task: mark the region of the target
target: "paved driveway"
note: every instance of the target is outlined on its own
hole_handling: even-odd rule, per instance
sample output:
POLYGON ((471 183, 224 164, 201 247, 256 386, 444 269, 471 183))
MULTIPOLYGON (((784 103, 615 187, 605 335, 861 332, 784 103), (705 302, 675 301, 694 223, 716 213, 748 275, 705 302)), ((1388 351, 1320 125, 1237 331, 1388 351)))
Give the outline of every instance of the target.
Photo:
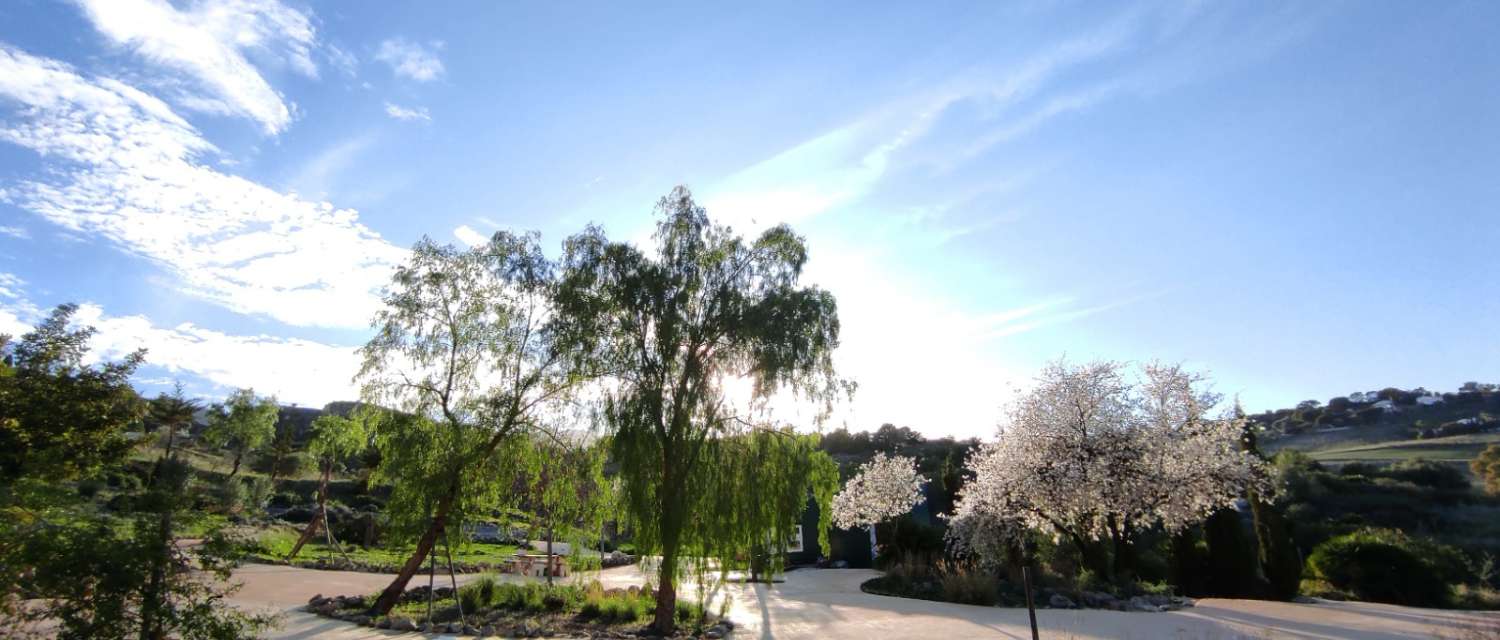
MULTIPOLYGON (((871 595, 859 591, 858 584, 878 574, 868 570, 802 570, 790 572, 783 584, 724 587, 721 595, 731 600, 730 618, 738 624, 737 638, 863 640, 898 638, 945 640, 960 638, 998 638, 1024 640, 1029 637, 1026 610, 959 605, 871 595)), ((1041 636, 1047 640, 1107 638, 1142 640, 1175 639, 1209 640, 1260 639, 1337 639, 1460 638, 1462 626, 1485 623, 1500 626, 1500 614, 1433 610, 1363 603, 1300 604, 1244 600, 1204 599, 1195 607, 1167 613, 1129 613, 1089 610, 1039 610, 1041 636)), ((385 586, 391 576, 354 572, 324 571, 265 565, 247 565, 235 573, 245 586, 233 599, 241 606, 287 611, 280 628, 270 638, 387 638, 401 635, 324 619, 294 610, 318 592, 326 595, 372 593, 385 586)), ((602 572, 607 586, 638 584, 645 578, 633 567, 622 567, 602 572)))

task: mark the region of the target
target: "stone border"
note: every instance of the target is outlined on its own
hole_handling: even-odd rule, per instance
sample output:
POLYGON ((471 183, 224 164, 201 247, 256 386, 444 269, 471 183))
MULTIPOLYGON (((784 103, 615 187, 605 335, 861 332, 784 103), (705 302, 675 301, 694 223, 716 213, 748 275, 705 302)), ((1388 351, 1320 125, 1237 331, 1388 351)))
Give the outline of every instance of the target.
MULTIPOLYGON (((1069 592, 1048 588, 1037 589, 1036 607, 1043 609, 1087 609, 1110 610, 1125 612, 1164 612, 1195 606, 1196 601, 1189 597, 1158 595, 1140 595, 1123 598, 1106 593, 1091 591, 1069 592)), ((871 595, 954 604, 966 604, 942 600, 913 597, 866 585, 885 576, 879 576, 860 583, 860 591, 871 595)), ((1016 608, 1016 605, 994 605, 998 607, 1016 608)))

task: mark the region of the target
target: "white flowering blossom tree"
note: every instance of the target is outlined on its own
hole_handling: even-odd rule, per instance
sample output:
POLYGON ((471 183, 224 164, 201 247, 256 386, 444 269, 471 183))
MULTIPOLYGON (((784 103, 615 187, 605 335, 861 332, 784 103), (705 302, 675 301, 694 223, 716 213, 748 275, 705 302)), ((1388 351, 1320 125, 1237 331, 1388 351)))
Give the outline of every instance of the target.
POLYGON ((902 456, 888 457, 883 453, 877 453, 874 458, 862 465, 857 473, 832 500, 833 524, 842 529, 869 527, 873 557, 875 553, 875 525, 908 512, 921 501, 921 488, 926 479, 918 473, 915 459, 902 456))
POLYGON ((1134 531, 1157 525, 1172 532, 1200 522, 1215 510, 1230 505, 1248 490, 1266 490, 1268 483, 1264 462, 1241 447, 1242 418, 1210 416, 1222 398, 1206 390, 1206 379, 1174 365, 1144 365, 1138 383, 1126 380, 1123 363, 1099 362, 1073 367, 1059 361, 1044 369, 1035 388, 1017 399, 996 442, 984 446, 965 463, 974 479, 961 491, 949 540, 959 550, 992 554, 1012 530, 1003 525, 1013 522, 1025 528, 1041 530, 1075 543, 1091 568, 1105 575, 1128 572, 1132 565, 1129 544, 1134 531), (1105 565, 1097 541, 1110 540, 1114 553, 1114 567, 1105 565))

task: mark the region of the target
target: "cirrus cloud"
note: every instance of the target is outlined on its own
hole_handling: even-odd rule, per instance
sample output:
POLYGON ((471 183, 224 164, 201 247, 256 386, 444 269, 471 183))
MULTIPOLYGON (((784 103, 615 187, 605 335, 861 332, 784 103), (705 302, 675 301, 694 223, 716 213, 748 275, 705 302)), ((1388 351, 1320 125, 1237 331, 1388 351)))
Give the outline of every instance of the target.
POLYGON ((128 252, 150 259, 177 276, 182 290, 241 313, 260 314, 297 326, 362 327, 380 305, 377 293, 406 253, 360 222, 356 211, 300 198, 205 166, 200 159, 218 150, 160 99, 113 79, 85 77, 66 64, 0 45, 0 103, 19 104, 16 116, 0 123, 0 139, 37 152, 47 165, 46 178, 21 181, 3 190, 3 198, 73 232, 101 237, 128 252))
POLYGON ((383 40, 374 58, 390 65, 394 74, 422 82, 434 80, 445 73, 444 65, 433 50, 443 48, 441 41, 435 41, 427 46, 400 37, 383 40))
POLYGON ((275 134, 287 128, 294 112, 245 55, 251 53, 283 63, 302 75, 316 78, 318 71, 311 54, 315 46, 315 31, 308 15, 274 0, 200 0, 181 11, 163 0, 78 0, 87 18, 111 43, 130 50, 149 61, 187 76, 202 91, 176 96, 176 101, 187 108, 212 113, 246 117, 259 122, 266 133, 275 134))

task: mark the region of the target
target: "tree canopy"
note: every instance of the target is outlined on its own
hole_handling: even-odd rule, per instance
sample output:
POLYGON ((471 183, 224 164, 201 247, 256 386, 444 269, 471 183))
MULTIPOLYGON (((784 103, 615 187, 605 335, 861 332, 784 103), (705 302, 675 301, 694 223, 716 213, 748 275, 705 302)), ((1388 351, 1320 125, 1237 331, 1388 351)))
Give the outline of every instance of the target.
MULTIPOLYGON (((1097 362, 1075 367, 1059 361, 1044 369, 1035 388, 1018 399, 996 442, 984 445, 966 464, 975 477, 961 490, 958 514, 971 520, 966 531, 996 531, 998 524, 1012 519, 1026 526, 1063 536, 1074 542, 1102 575, 1129 570, 1128 546, 1133 530, 1160 525, 1170 532, 1198 522, 1250 491, 1267 487, 1267 475, 1262 460, 1242 447, 1243 417, 1210 415, 1221 398, 1205 389, 1205 379, 1175 366, 1145 365, 1138 383, 1127 380, 1123 363, 1097 362), (1114 545, 1116 567, 1102 567, 1089 542, 1107 537, 1114 545)), ((983 541, 969 541, 970 547, 984 547, 983 541)))
POLYGON ((8 483, 26 475, 46 480, 71 479, 121 457, 131 446, 123 433, 143 416, 146 407, 129 383, 129 378, 144 359, 144 350, 134 352, 119 361, 85 364, 88 344, 96 331, 90 327, 76 328, 69 326, 78 306, 64 303, 17 341, 0 335, 0 479, 8 483))
POLYGON ((613 433, 616 458, 621 462, 627 512, 636 524, 637 545, 663 554, 655 627, 664 632, 672 630, 679 554, 685 544, 694 545, 710 536, 707 522, 692 517, 693 484, 709 461, 711 440, 754 427, 747 413, 725 396, 726 380, 747 380, 753 400, 763 401, 780 389, 791 389, 830 407, 837 392, 844 388, 834 372, 831 355, 839 340, 836 302, 828 291, 798 283, 808 254, 803 240, 785 226, 775 226, 748 242, 727 227, 713 223, 685 187, 678 187, 657 203, 658 222, 651 256, 629 243, 610 240, 594 226, 566 241, 557 312, 569 318, 569 331, 589 339, 572 341, 583 349, 579 353, 610 371, 612 384, 605 392, 603 415, 613 433))
POLYGON ((205 439, 210 443, 230 449, 234 453, 231 478, 238 472, 246 455, 267 445, 275 435, 275 428, 279 407, 274 397, 261 398, 255 395, 254 389, 237 389, 223 402, 215 405, 210 412, 208 426, 204 433, 205 439))
POLYGON ((364 348, 360 375, 365 401, 402 412, 386 416, 375 425, 375 441, 383 460, 374 480, 390 482, 394 489, 387 507, 396 534, 418 536, 416 549, 374 607, 379 614, 389 610, 442 533, 457 533, 467 515, 493 510, 516 497, 502 491, 519 454, 514 436, 547 424, 547 418, 587 375, 585 358, 573 357, 561 336, 586 340, 589 336, 560 331, 552 299, 557 289, 555 268, 539 248, 537 235, 497 232, 488 243, 465 250, 424 239, 416 244, 407 263, 397 269, 374 322, 377 332, 364 348))

